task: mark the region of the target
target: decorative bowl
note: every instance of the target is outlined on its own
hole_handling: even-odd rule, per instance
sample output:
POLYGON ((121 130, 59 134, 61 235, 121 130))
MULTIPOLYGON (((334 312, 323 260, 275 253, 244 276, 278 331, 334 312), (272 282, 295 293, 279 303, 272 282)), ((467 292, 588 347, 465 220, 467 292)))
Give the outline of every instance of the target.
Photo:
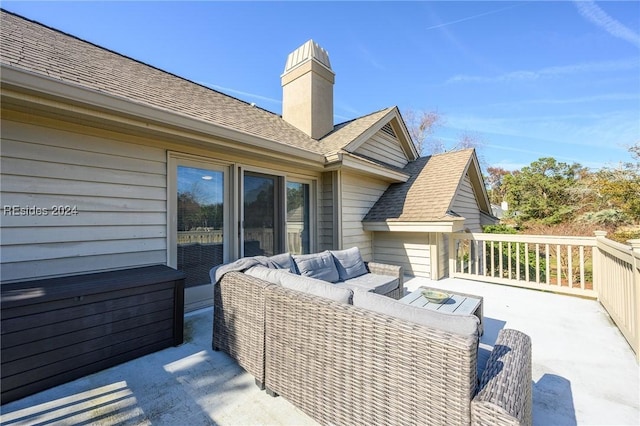
POLYGON ((441 291, 433 290, 423 290, 422 295, 428 300, 433 303, 441 303, 448 299, 450 297, 449 294, 441 291))

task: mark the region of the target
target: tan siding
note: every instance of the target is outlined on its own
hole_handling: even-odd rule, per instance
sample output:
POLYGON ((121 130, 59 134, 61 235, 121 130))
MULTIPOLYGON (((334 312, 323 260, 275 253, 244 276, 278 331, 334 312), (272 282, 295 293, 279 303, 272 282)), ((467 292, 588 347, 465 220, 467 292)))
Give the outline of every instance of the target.
POLYGON ((475 194, 469 176, 466 174, 456 194, 453 205, 453 211, 465 218, 465 229, 468 229, 472 232, 481 232, 480 212, 475 194))
POLYGON ((47 214, 16 216, 4 214, 2 218, 2 280, 7 281, 147 265, 166 262, 166 150, 114 140, 4 120, 2 124, 2 194, 3 206, 36 207, 47 210, 47 214), (78 214, 67 216, 53 216, 52 206, 75 206, 78 214))
POLYGON ((355 153, 366 156, 393 166, 403 168, 408 162, 406 156, 400 145, 398 140, 379 130, 374 136, 355 150, 355 153))
POLYGON ((377 262, 401 265, 406 275, 425 277, 429 278, 431 270, 430 243, 430 233, 383 232, 376 232, 374 238, 374 258, 377 262))
POLYGON ((359 247, 364 259, 370 261, 373 257, 372 233, 364 230, 361 221, 378 199, 384 192, 388 186, 387 183, 359 175, 342 172, 342 209, 341 213, 342 221, 342 248, 349 248, 355 246, 359 247))
MULTIPOLYGON (((90 272, 97 272, 109 269, 122 269, 131 267, 134 265, 148 265, 164 263, 157 259, 166 259, 166 250, 160 251, 146 251, 148 252, 134 251, 109 255, 91 256, 84 256, 81 258, 66 258, 29 261, 7 264, 2 266, 2 281, 4 282, 52 276, 71 275, 90 272), (82 262, 81 268, 77 263, 82 262)), ((37 246, 33 246, 34 250, 37 250, 37 246)))

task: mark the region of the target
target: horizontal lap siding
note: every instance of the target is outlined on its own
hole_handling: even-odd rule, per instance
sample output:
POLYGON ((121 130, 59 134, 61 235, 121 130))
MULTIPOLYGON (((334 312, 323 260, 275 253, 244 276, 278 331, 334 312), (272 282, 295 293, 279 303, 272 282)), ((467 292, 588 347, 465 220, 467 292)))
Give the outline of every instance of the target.
POLYGON ((402 266, 405 274, 413 276, 430 277, 431 268, 430 245, 430 233, 384 232, 376 232, 374 238, 374 257, 377 262, 400 265, 402 266))
POLYGON ((452 210, 458 214, 465 218, 465 229, 468 229, 472 232, 481 232, 482 230, 480 219, 480 212, 475 194, 469 176, 466 175, 461 184, 455 197, 452 210))
POLYGON ((2 281, 9 281, 166 263, 166 150, 120 141, 13 122, 4 120, 2 124, 1 170, 2 174, 2 281), (5 206, 34 207, 49 210, 47 215, 13 216, 4 211, 5 206), (66 216, 52 216, 52 206, 75 206, 78 214, 66 216))
POLYGON ((369 260, 373 259, 372 233, 363 229, 362 220, 371 208, 388 187, 387 183, 362 176, 343 172, 342 175, 342 248, 349 248, 355 246, 359 247, 364 259, 369 260))
POLYGON ((408 162, 405 154, 400 145, 399 141, 382 131, 378 131, 372 138, 356 149, 355 153, 366 156, 396 167, 403 168, 408 162))

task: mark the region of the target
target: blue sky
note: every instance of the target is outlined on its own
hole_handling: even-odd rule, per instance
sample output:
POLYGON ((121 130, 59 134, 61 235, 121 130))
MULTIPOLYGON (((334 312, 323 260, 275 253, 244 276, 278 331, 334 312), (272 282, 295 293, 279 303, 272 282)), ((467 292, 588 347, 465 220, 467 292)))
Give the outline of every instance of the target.
POLYGON ((270 111, 281 113, 280 77, 288 54, 311 38, 327 50, 336 76, 334 95, 336 124, 395 104, 403 111, 437 111, 444 120, 433 136, 451 147, 466 133, 482 143, 478 150, 484 165, 518 169, 545 155, 596 169, 632 160, 626 148, 640 140, 640 1, 555 1, 331 2, 24 2, 2 1, 3 8, 249 102, 253 102, 270 111))

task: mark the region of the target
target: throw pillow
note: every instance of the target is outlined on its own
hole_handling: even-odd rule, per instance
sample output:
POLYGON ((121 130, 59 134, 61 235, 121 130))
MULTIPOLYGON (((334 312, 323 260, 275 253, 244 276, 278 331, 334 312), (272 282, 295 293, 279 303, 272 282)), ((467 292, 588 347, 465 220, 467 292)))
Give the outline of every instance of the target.
POLYGON ((337 251, 330 251, 335 260, 337 270, 338 270, 340 281, 344 281, 369 273, 359 251, 358 247, 354 247, 349 249, 337 251))
POLYGON ((286 269, 290 271, 288 272, 296 273, 295 266, 292 258, 290 253, 282 253, 267 258, 279 269, 286 269))
POLYGON ((304 255, 293 255, 293 258, 298 271, 300 275, 318 279, 333 283, 339 281, 340 277, 334 261, 333 257, 329 251, 324 251, 326 252, 304 255))

